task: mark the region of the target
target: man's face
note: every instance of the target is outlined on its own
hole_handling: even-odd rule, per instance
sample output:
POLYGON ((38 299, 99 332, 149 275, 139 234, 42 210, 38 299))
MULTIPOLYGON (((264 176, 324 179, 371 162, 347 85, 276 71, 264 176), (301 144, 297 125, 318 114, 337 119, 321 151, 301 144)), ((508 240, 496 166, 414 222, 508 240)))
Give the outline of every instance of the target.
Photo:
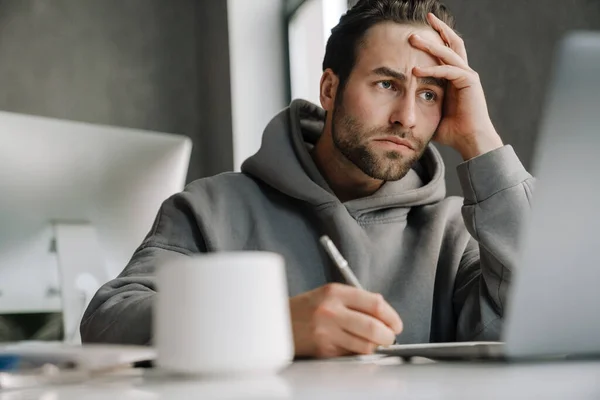
POLYGON ((394 23, 380 23, 371 28, 365 35, 363 44, 357 48, 355 65, 342 92, 338 89, 332 114, 332 138, 335 146, 344 156, 366 174, 372 178, 389 181, 401 179, 424 152, 441 119, 445 82, 430 78, 417 78, 411 74, 414 66, 426 67, 440 65, 437 59, 411 46, 408 39, 414 32, 425 38, 444 42, 432 28, 425 26, 402 25, 394 23))

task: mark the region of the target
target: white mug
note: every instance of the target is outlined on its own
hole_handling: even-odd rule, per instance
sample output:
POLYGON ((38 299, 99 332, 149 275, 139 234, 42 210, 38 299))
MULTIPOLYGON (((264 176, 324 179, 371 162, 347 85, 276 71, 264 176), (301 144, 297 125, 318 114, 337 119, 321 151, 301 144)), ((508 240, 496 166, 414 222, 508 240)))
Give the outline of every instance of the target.
POLYGON ((211 253, 178 259, 157 268, 157 290, 154 307, 154 342, 157 352, 157 367, 176 373, 208 375, 227 375, 275 373, 290 363, 294 354, 284 262, 284 258, 276 253, 247 251, 211 253))

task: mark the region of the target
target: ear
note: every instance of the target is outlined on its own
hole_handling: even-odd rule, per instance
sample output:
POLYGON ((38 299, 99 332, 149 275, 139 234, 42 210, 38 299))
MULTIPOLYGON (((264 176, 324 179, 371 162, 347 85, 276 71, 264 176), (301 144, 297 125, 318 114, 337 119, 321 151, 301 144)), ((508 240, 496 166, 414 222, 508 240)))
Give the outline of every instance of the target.
POLYGON ((323 72, 320 83, 320 99, 321 105, 325 111, 332 112, 335 102, 335 98, 337 90, 339 84, 339 80, 336 74, 332 70, 328 68, 323 72))

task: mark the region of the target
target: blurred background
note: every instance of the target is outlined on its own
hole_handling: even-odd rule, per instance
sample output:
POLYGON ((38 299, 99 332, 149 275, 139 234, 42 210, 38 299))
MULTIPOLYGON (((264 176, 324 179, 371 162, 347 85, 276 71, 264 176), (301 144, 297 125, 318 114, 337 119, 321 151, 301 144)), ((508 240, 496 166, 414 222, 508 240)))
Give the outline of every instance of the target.
MULTIPOLYGON (((120 126, 185 134, 192 138, 194 146, 188 177, 189 181, 238 168, 242 161, 257 150, 265 123, 295 96, 317 101, 320 67, 329 30, 353 1, 334 0, 0 0, 0 110, 120 126)), ((600 29, 600 0, 529 0, 525 2, 505 2, 493 0, 445 0, 446 4, 456 16, 458 29, 466 43, 471 66, 481 75, 493 121, 505 142, 512 144, 527 166, 530 161, 555 44, 561 35, 571 29, 600 29)), ((452 151, 442 149, 448 164, 449 194, 460 194, 453 166, 460 160, 452 151)))
MULTIPOLYGON (((325 44, 330 30, 354 1, 335 0, 0 0, 0 110, 77 121, 186 135, 192 139, 193 147, 187 181, 239 168, 244 159, 257 151, 265 124, 293 98, 304 98, 318 103, 318 87, 325 44)), ((458 30, 465 40, 471 66, 481 75, 492 119, 505 143, 512 144, 526 167, 530 166, 555 46, 562 34, 575 29, 600 30, 600 0, 530 0, 526 1, 468 0, 445 0, 446 4, 456 17, 458 30)), ((20 337, 30 337, 45 327, 49 316, 41 314, 35 320, 12 315, 11 319, 21 330, 20 337)), ((454 168, 460 159, 451 149, 442 148, 442 153, 447 163, 448 194, 461 195, 454 168)))

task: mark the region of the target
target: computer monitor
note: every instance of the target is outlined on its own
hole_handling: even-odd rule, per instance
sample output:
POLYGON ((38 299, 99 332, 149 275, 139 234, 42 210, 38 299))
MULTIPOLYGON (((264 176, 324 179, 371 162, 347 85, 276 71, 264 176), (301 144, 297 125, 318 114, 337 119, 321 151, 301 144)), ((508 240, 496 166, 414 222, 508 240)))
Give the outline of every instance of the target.
POLYGON ((78 326, 83 312, 95 292, 102 284, 118 275, 150 229, 162 202, 184 188, 191 150, 191 140, 184 136, 69 121, 4 112, 0 112, 0 314, 51 312, 62 312, 65 337, 78 338, 78 326))

